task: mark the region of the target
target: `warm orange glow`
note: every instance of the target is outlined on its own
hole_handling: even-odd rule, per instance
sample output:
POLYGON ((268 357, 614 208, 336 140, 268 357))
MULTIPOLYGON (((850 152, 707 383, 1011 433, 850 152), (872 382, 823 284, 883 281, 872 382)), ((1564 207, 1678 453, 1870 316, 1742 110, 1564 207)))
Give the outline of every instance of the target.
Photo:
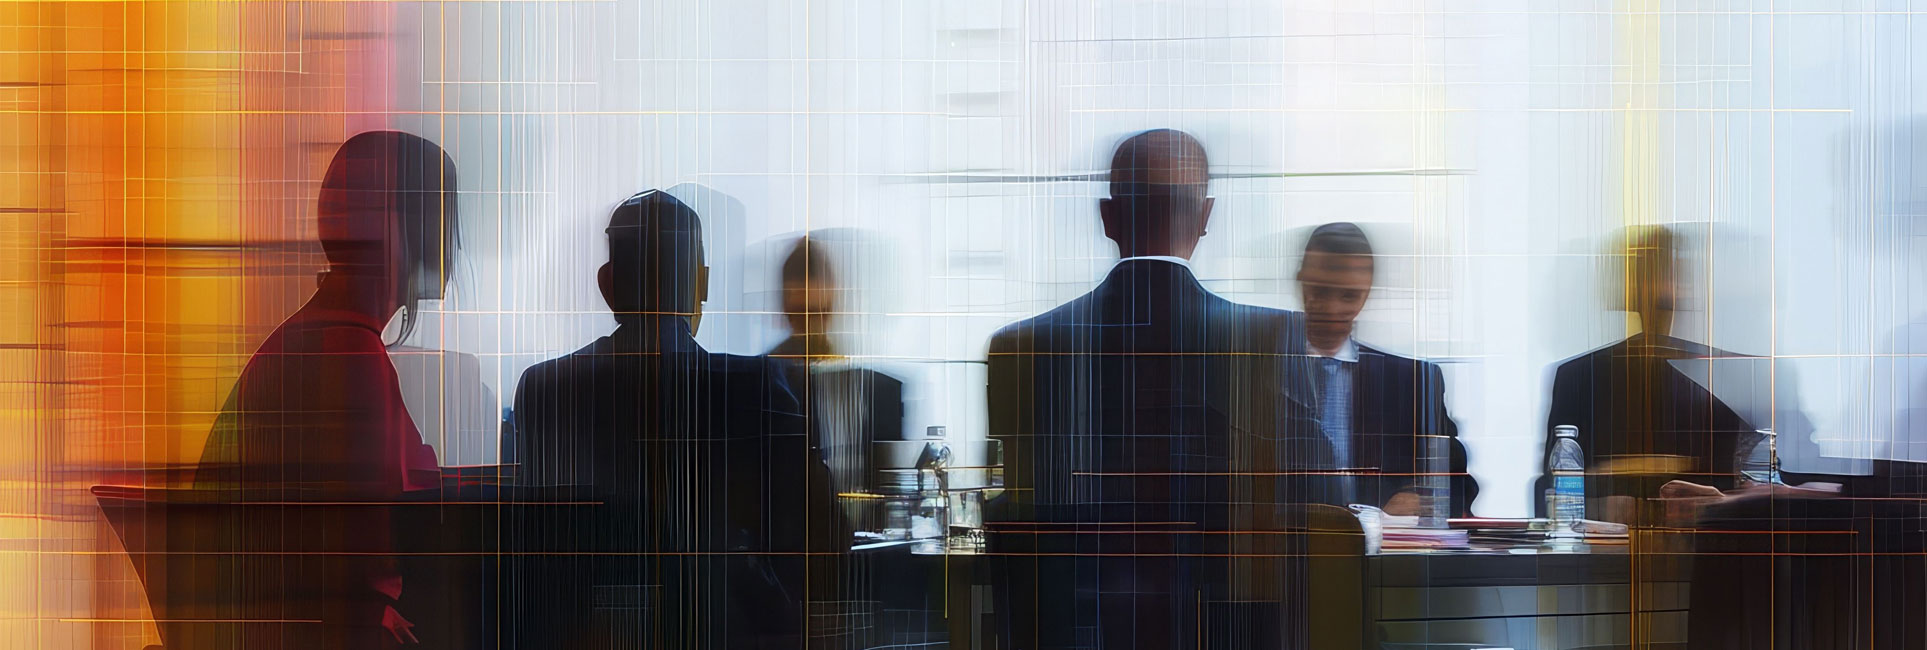
POLYGON ((19 647, 137 648, 157 641, 125 557, 102 526, 84 487, 108 477, 162 481, 154 471, 196 459, 223 397, 257 343, 313 286, 312 213, 314 186, 332 148, 352 132, 381 124, 379 114, 352 120, 327 115, 370 110, 388 94, 381 71, 392 58, 383 38, 393 10, 385 5, 356 3, 9 2, 0 5, 0 128, 9 134, 0 150, 0 306, 0 462, 8 479, 0 488, 0 637, 19 647))

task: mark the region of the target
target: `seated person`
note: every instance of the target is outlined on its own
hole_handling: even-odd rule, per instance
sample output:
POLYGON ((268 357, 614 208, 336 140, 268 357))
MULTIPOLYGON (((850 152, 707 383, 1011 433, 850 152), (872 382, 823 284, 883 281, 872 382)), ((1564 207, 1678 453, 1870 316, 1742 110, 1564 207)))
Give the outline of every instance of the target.
POLYGON ((1006 558, 996 584, 1003 648, 1197 648, 1201 629, 1212 628, 1211 643, 1229 647, 1296 647, 1306 617, 1288 608, 1302 606, 1299 536, 1270 534, 1285 529, 1280 504, 1318 500, 1299 479, 1330 461, 1308 420, 1309 408, 1277 388, 1278 366, 1295 358, 1281 347, 1302 339, 1300 314, 1235 303, 1208 291, 1188 266, 1210 217, 1209 170, 1203 146, 1187 133, 1156 129, 1132 136, 1119 145, 1112 161, 1109 198, 1098 202, 1104 229, 1123 257, 1091 292, 1040 315, 1011 325, 991 337, 988 354, 988 420, 990 434, 1004 442, 1006 491, 985 509, 991 555, 1006 558))
POLYGON ((692 209, 664 192, 652 191, 633 196, 615 209, 607 231, 610 261, 599 270, 599 285, 618 323, 616 331, 567 356, 528 368, 518 387, 514 412, 523 480, 535 486, 577 486, 578 495, 603 503, 599 516, 558 529, 531 522, 521 542, 538 554, 523 573, 531 583, 517 636, 524 644, 575 646, 647 642, 662 647, 797 647, 808 634, 807 602, 834 593, 835 564, 806 565, 847 549, 847 534, 831 518, 805 515, 832 512, 826 467, 808 441, 802 411, 778 361, 706 352, 693 338, 707 288, 701 221, 692 209), (574 553, 600 554, 581 561, 574 553))
POLYGON ((1384 352, 1356 341, 1352 336, 1356 319, 1370 296, 1376 270, 1371 243, 1359 226, 1342 222, 1321 225, 1309 236, 1298 276, 1306 317, 1305 340, 1311 359, 1312 386, 1318 397, 1319 427, 1332 444, 1335 468, 1356 470, 1337 485, 1332 503, 1379 505, 1390 515, 1418 515, 1419 503, 1415 487, 1420 472, 1450 471, 1451 516, 1467 516, 1470 503, 1477 497, 1478 485, 1466 472, 1466 454, 1445 404, 1443 375, 1437 365, 1384 352), (1449 437, 1449 455, 1434 470, 1419 463, 1421 434, 1449 437))
MULTIPOLYGON (((1551 402, 1546 423, 1546 450, 1551 448, 1556 426, 1575 425, 1586 462, 1587 518, 1623 523, 1638 523, 1636 504, 1648 498, 1715 494, 1755 481, 1767 481, 1762 466, 1742 478, 1745 463, 1763 464, 1761 428, 1778 427, 1780 458, 1818 458, 1812 437, 1812 426, 1800 409, 1790 367, 1779 367, 1776 386, 1773 359, 1733 353, 1671 335, 1677 299, 1676 269, 1682 257, 1676 232, 1665 226, 1639 226, 1623 230, 1610 249, 1625 260, 1621 294, 1625 310, 1637 318, 1639 331, 1626 339, 1560 363, 1553 373, 1551 402)), ((1549 477, 1541 476, 1532 495, 1539 516, 1544 516, 1549 477)), ((1790 473, 1771 480, 1798 483, 1823 477, 1790 473)))
MULTIPOLYGON (((872 441, 902 439, 904 422, 903 383, 893 376, 849 362, 829 332, 843 293, 838 271, 824 247, 807 235, 799 239, 783 263, 781 275, 782 306, 792 334, 768 353, 772 357, 790 361, 790 385, 800 388, 818 444, 824 449, 836 493, 862 492, 868 485, 872 441)), ((860 518, 870 510, 863 502, 848 502, 845 514, 860 518)), ((851 520, 852 524, 867 530, 874 523, 851 520)))
MULTIPOLYGON (((391 130, 358 134, 340 146, 321 183, 318 231, 329 265, 312 297, 265 340, 242 372, 206 444, 195 480, 198 489, 232 490, 237 499, 277 501, 393 501, 405 491, 439 488, 438 460, 411 420, 383 334, 384 326, 403 312, 403 339, 412 327, 422 299, 440 299, 456 245, 456 178, 454 165, 438 145, 416 136, 391 130)), ((278 558, 273 570, 250 575, 220 576, 221 584, 236 591, 235 600, 263 607, 298 602, 309 611, 235 616, 240 619, 320 618, 317 626, 248 626, 246 647, 370 647, 415 641, 414 625, 399 612, 403 589, 401 574, 389 553, 394 549, 387 513, 379 508, 301 509, 269 522, 279 534, 341 536, 323 544, 353 554, 278 558)), ((194 647, 224 634, 222 625, 196 625, 168 634, 171 644, 194 647)), ((251 535, 255 531, 208 531, 212 534, 251 535)))

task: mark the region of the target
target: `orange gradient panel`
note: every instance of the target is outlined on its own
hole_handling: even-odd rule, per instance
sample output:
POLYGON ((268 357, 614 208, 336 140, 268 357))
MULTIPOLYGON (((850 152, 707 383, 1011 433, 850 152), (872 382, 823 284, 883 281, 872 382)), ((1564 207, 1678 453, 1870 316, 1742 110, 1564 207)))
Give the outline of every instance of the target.
POLYGON ((0 565, 0 647, 137 648, 156 642, 131 565, 91 502, 87 487, 102 482, 167 481, 168 470, 194 461, 232 382, 259 341, 311 291, 319 259, 312 238, 315 185, 332 149, 353 132, 385 124, 394 10, 385 3, 201 2, 0 2, 0 126, 8 134, 0 148, 0 328, 0 565))

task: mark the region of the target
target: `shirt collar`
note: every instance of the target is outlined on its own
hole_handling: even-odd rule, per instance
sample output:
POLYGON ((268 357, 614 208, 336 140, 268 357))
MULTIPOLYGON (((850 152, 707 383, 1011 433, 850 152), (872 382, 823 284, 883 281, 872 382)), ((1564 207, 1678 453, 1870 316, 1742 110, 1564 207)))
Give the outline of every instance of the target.
POLYGON ((1356 363, 1359 359, 1358 347, 1353 339, 1348 337, 1333 355, 1325 355, 1307 345, 1307 350, 1314 356, 1325 358, 1333 358, 1345 363, 1356 363))
POLYGON ((1119 260, 1120 264, 1126 262, 1137 260, 1151 260, 1162 261, 1176 264, 1190 269, 1190 265, 1188 260, 1184 258, 1173 256, 1153 255, 1151 256, 1140 256, 1126 257, 1119 260))

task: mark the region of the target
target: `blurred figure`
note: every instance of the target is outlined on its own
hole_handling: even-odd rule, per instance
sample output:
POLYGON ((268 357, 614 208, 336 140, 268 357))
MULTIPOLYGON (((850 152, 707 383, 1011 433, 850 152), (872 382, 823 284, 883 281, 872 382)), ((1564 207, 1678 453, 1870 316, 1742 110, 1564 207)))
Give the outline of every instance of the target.
POLYGON ((1869 361, 1870 372, 1865 373, 1867 404, 1864 414, 1857 412, 1851 415, 1872 421, 1865 443, 1852 451, 1872 460, 1872 478, 1857 480, 1856 493, 1871 496, 1927 494, 1927 444, 1927 315, 1916 315, 1912 322, 1897 327, 1886 336, 1869 361))
POLYGON ((1330 462, 1307 419, 1311 410, 1276 386, 1288 342, 1304 341, 1300 314, 1229 302, 1205 289, 1192 274, 1188 261, 1210 222, 1209 165, 1202 145, 1189 134, 1163 128, 1134 135, 1119 144, 1112 162, 1109 198, 1098 202, 1104 229, 1123 257, 1093 291, 1048 312, 1007 327, 989 341, 988 431, 1005 444, 1006 492, 986 512, 991 553, 1008 556, 995 610, 1003 614, 1004 648, 1196 648, 1203 625, 1213 628, 1212 642, 1230 647, 1293 647, 1299 619, 1285 612, 1289 578, 1267 563, 1228 559, 1233 555, 1278 557, 1290 549, 1254 546, 1254 536, 1272 542, 1288 536, 1225 534, 1280 526, 1273 505, 1310 495, 1292 492, 1281 472, 1330 462))
MULTIPOLYGON (((456 244, 456 173, 451 159, 433 142, 406 133, 383 131, 360 134, 343 143, 324 176, 319 199, 319 235, 329 265, 312 297, 269 336, 244 369, 207 443, 196 479, 198 489, 235 489, 242 499, 281 501, 393 501, 401 492, 440 486, 435 451, 425 445, 407 410, 382 332, 399 313, 403 339, 419 315, 418 300, 440 299, 456 244)), ((301 529, 282 521, 272 532, 283 536, 301 530, 343 537, 337 547, 360 551, 303 574, 292 573, 305 564, 290 559, 284 576, 235 576, 236 585, 285 580, 277 589, 309 611, 283 611, 276 619, 319 619, 324 623, 251 634, 243 647, 369 647, 416 642, 411 623, 397 609, 404 585, 392 558, 382 554, 393 550, 387 512, 374 506, 341 511, 299 508, 289 511, 290 521, 325 511, 328 522, 300 520, 301 529)))
MULTIPOLYGON (((1554 372, 1551 403, 1546 423, 1547 449, 1551 448, 1554 426, 1577 425, 1579 441, 1586 455, 1587 517, 1633 524, 1635 503, 1662 495, 1660 485, 1675 479, 1693 484, 1668 487, 1666 495, 1684 494, 1680 489, 1732 489, 1737 472, 1734 455, 1740 440, 1752 438, 1757 426, 1683 370, 1710 365, 1707 360, 1737 356, 1722 350, 1671 336, 1677 293, 1675 269, 1679 253, 1674 232, 1662 225, 1625 228, 1610 251, 1625 258, 1624 305, 1637 319, 1639 331, 1624 340, 1560 363, 1554 372)), ((1546 515, 1543 495, 1551 480, 1542 474, 1532 494, 1539 516, 1546 515)))
POLYGON ((797 241, 785 258, 781 270, 781 301, 785 319, 791 333, 789 337, 769 351, 768 355, 801 361, 829 360, 839 357, 839 351, 829 335, 830 322, 836 311, 838 294, 842 289, 838 282, 838 275, 826 252, 806 234, 797 241))
MULTIPOLYGON (((1588 517, 1635 524, 1640 500, 1658 497, 1688 499, 1716 498, 1738 487, 1841 480, 1818 472, 1825 470, 1810 421, 1800 407, 1795 368, 1770 357, 1737 354, 1670 335, 1681 293, 1682 235, 1671 226, 1653 225, 1624 228, 1607 250, 1625 263, 1613 291, 1640 331, 1625 340, 1561 363, 1553 373, 1553 398, 1547 422, 1549 444, 1553 426, 1575 424, 1587 458, 1588 517), (1770 444, 1761 431, 1770 427, 1778 434, 1770 444)), ((1544 515, 1543 492, 1550 482, 1542 475, 1533 495, 1539 514, 1544 515)), ((1677 509, 1664 515, 1682 524, 1691 520, 1692 509, 1677 509)))
POLYGON ((1443 372, 1435 364, 1390 354, 1357 342, 1353 337, 1355 322, 1370 296, 1375 272, 1374 252, 1365 232, 1353 223, 1341 222, 1321 225, 1309 236, 1297 278, 1305 309, 1307 349, 1311 356, 1320 427, 1332 444, 1334 468, 1357 468, 1364 474, 1350 477, 1339 486, 1333 504, 1361 503, 1381 506, 1388 514, 1418 515, 1419 501, 1415 487, 1416 474, 1427 470, 1417 461, 1421 434, 1450 437, 1451 516, 1466 516, 1479 486, 1466 472, 1466 455, 1445 405, 1443 372))
MULTIPOLYGON (((844 359, 830 334, 831 320, 840 308, 838 296, 846 290, 827 251, 807 234, 798 240, 784 261, 781 272, 782 304, 792 335, 769 352, 769 356, 789 360, 791 386, 801 389, 816 441, 824 451, 837 494, 861 491, 867 487, 872 441, 903 439, 903 383, 898 379, 844 359)), ((860 502, 852 502, 844 509, 852 524, 865 531, 872 527, 863 517, 868 509, 860 502)))
POLYGON ((578 485, 576 493, 607 505, 601 515, 572 529, 552 530, 530 523, 527 543, 552 543, 523 566, 518 647, 637 647, 718 648, 799 647, 810 630, 806 609, 818 593, 834 593, 835 566, 809 563, 847 549, 847 536, 833 520, 828 479, 819 452, 807 443, 803 412, 778 363, 766 358, 707 353, 693 338, 707 292, 701 220, 694 210, 664 192, 650 191, 632 197, 614 209, 607 231, 610 259, 597 274, 600 287, 619 324, 616 331, 569 355, 527 369, 517 390, 514 414, 524 481, 537 486, 578 485))
MULTIPOLYGON (((1919 534, 1922 497, 1927 494, 1922 452, 1922 396, 1927 396, 1927 365, 1909 352, 1927 349, 1927 329, 1917 324, 1897 328, 1853 374, 1856 378, 1847 393, 1863 405, 1851 411, 1847 430, 1866 432, 1841 450, 1851 458, 1819 457, 1818 446, 1809 437, 1778 435, 1784 466, 1809 472, 1784 471, 1769 485, 1741 479, 1739 489, 1723 490, 1679 480, 1662 486, 1662 493, 1689 507, 1678 523, 1696 530, 1688 646, 1718 650, 1769 647, 1817 649, 1916 648, 1927 635, 1927 617, 1921 616, 1927 594, 1927 535, 1919 534)), ((1777 383, 1794 381, 1783 373, 1777 383)))

